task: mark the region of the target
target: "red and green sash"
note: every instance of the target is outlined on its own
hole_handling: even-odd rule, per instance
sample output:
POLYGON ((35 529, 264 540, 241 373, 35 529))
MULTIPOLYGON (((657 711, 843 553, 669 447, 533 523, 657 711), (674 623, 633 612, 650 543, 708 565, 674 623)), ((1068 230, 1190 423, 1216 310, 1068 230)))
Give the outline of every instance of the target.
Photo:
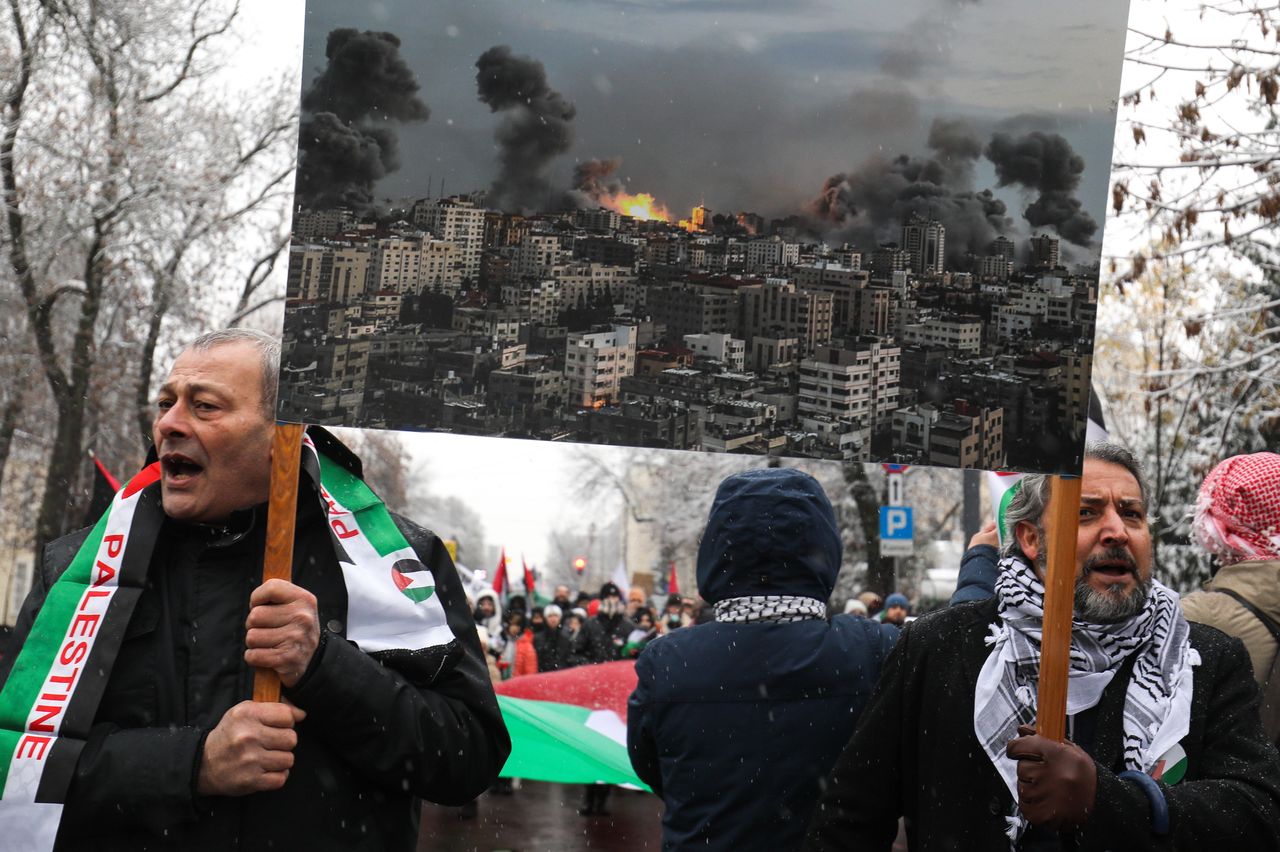
MULTIPOLYGON (((143 588, 154 545, 164 519, 159 485, 160 465, 156 462, 139 473, 117 494, 64 573, 50 589, 0 694, 0 846, 6 849, 52 849, 66 792, 103 694, 133 608, 143 588)), ((315 483, 324 503, 331 537, 348 593, 347 637, 368 653, 442 646, 454 640, 431 572, 418 558, 380 500, 359 477, 321 453, 309 435, 304 437, 303 472, 315 483)))

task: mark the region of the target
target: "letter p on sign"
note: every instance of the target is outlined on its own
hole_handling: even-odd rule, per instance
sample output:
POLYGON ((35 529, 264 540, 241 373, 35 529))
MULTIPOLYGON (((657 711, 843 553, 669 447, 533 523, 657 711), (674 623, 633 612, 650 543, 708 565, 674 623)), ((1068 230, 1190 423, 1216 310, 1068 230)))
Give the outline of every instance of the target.
POLYGON ((913 525, 912 508, 903 506, 889 506, 880 508, 880 522, 881 556, 903 556, 910 555, 913 549, 913 525))

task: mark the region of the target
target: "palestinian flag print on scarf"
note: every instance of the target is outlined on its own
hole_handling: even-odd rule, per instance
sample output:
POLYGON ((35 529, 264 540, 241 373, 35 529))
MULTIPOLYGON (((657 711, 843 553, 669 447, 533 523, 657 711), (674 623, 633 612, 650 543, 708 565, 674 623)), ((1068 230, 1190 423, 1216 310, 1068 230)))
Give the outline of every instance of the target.
POLYGON ((63 799, 90 728, 131 613, 145 581, 146 571, 163 516, 160 510, 159 463, 146 467, 117 494, 107 512, 98 522, 61 578, 50 590, 0 694, 0 833, 6 849, 52 849, 61 816, 63 799))
MULTIPOLYGON (((134 606, 143 588, 154 545, 164 521, 160 490, 158 462, 141 471, 115 497, 62 576, 52 585, 0 695, 0 845, 6 850, 48 850, 53 848, 69 783, 93 721, 134 606)), ((319 451, 310 436, 304 436, 302 470, 315 483, 324 502, 331 538, 348 594, 347 638, 371 655, 413 652, 454 642, 432 574, 406 540, 383 504, 360 478, 319 451)))

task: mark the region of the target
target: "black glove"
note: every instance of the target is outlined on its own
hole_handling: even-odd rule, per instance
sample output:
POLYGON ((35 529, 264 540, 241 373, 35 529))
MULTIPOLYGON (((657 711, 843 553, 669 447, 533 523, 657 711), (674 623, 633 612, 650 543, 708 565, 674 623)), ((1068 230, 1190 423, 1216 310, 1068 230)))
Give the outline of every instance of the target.
POLYGON ((1035 825, 1044 825, 1055 829, 1083 825, 1094 807, 1097 785, 1095 762, 1083 749, 1071 742, 1057 742, 1037 734, 1032 726, 1023 725, 1018 728, 1019 737, 1009 741, 1006 750, 1007 756, 1018 762, 1017 774, 1019 807, 1028 821, 1035 825))

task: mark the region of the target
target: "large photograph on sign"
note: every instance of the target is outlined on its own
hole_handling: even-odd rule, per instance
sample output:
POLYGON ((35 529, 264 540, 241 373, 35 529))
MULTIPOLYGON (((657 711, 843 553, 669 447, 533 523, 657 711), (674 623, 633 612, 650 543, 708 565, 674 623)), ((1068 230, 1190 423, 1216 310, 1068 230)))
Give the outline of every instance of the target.
POLYGON ((708 4, 691 0, 347 3, 307 0, 297 200, 290 258, 279 415, 311 423, 719 452, 1060 472, 1078 472, 1088 405, 1101 237, 1126 5, 1096 0, 1066 6, 1021 0, 708 4))

